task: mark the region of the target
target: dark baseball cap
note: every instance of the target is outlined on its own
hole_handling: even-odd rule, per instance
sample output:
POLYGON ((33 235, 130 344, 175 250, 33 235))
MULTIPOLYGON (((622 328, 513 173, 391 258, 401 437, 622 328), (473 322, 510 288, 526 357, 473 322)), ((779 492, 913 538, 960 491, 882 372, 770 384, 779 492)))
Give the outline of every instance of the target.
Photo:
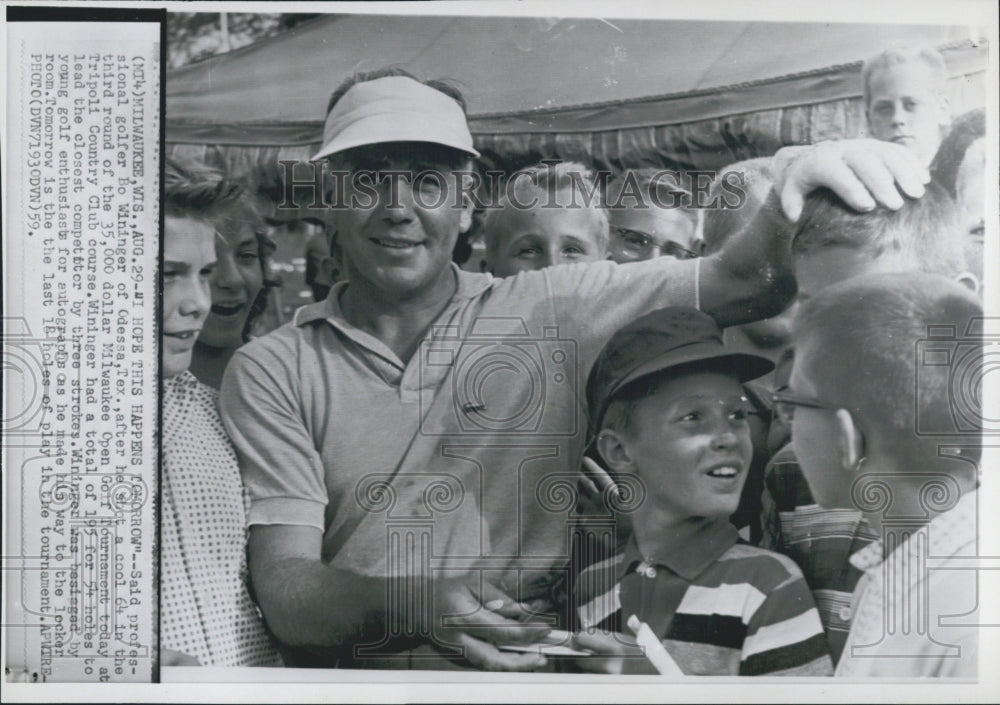
POLYGON ((644 315, 616 332, 601 351, 589 374, 586 390, 590 421, 591 439, 598 433, 605 412, 613 397, 627 385, 641 378, 672 368, 697 362, 713 360, 724 364, 725 368, 735 372, 742 383, 771 372, 775 365, 768 359, 757 355, 727 349, 723 344, 722 333, 712 317, 692 307, 667 307, 644 315))

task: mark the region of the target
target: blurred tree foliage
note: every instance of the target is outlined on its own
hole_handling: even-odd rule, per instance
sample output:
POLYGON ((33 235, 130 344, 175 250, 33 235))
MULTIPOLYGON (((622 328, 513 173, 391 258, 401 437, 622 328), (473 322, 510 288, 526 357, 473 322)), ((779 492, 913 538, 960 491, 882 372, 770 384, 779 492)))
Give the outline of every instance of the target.
POLYGON ((176 68, 242 47, 265 38, 275 36, 317 16, 319 13, 298 14, 260 13, 224 13, 227 32, 223 32, 223 13, 170 12, 167 16, 167 48, 168 68, 176 68))

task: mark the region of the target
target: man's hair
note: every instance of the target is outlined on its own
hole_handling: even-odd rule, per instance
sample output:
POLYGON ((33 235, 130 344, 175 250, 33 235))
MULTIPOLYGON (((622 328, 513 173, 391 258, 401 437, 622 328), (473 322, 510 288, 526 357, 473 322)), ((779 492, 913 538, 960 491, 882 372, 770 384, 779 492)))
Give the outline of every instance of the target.
POLYGON ((252 195, 237 181, 227 176, 224 172, 201 163, 167 159, 164 168, 164 215, 182 218, 189 217, 207 222, 214 227, 245 223, 251 227, 255 235, 263 278, 263 288, 251 305, 243 335, 247 339, 254 323, 266 308, 270 289, 280 286, 281 281, 273 276, 271 260, 277 246, 267 235, 264 220, 252 195))
POLYGON ((709 203, 719 200, 718 207, 705 209, 703 225, 704 255, 708 256, 719 252, 732 235, 744 228, 753 218, 764 204, 773 183, 770 172, 771 157, 758 157, 737 162, 721 168, 709 188, 709 203), (730 189, 738 185, 747 199, 737 208, 725 208, 722 201, 732 205, 733 194, 724 192, 723 183, 726 179, 730 189), (735 173, 738 177, 728 176, 735 173))
POLYGON ((421 79, 405 69, 397 66, 391 66, 367 72, 358 72, 343 81, 331 94, 327 104, 326 115, 330 112, 347 91, 356 84, 388 77, 402 77, 409 78, 441 92, 456 101, 465 113, 467 112, 467 103, 461 91, 450 82, 444 79, 421 79))
POLYGON ((609 237, 608 213, 600 204, 600 191, 595 192, 593 199, 587 199, 587 194, 578 187, 583 186, 588 190, 599 186, 596 172, 581 162, 563 161, 535 164, 514 173, 501 190, 497 208, 488 208, 483 217, 482 234, 488 253, 493 253, 499 244, 499 232, 504 210, 518 207, 510 201, 509 195, 513 193, 516 201, 523 204, 537 199, 539 207, 550 202, 549 193, 557 194, 553 204, 565 208, 586 208, 594 214, 598 238, 597 243, 603 252, 607 250, 609 237), (572 199, 559 198, 558 194, 572 189, 572 199))
MULTIPOLYGON (((966 357, 952 353, 948 364, 931 364, 919 354, 918 342, 927 339, 932 330, 950 330, 955 334, 951 342, 966 335, 972 321, 983 316, 981 304, 969 290, 949 279, 933 275, 908 273, 862 275, 827 288, 803 304, 795 320, 796 364, 806 364, 804 372, 823 401, 850 411, 865 432, 879 434, 889 447, 919 458, 921 446, 940 444, 940 437, 919 437, 916 433, 918 419, 932 428, 952 428, 952 394, 960 359, 969 362, 966 357)), ((981 399, 977 389, 962 395, 963 412, 981 418, 980 408, 966 408, 981 399)), ((974 362, 970 369, 979 369, 974 362)))
POLYGON ((893 252, 906 257, 918 271, 953 277, 965 270, 963 235, 954 201, 939 185, 928 183, 923 196, 917 199, 905 198, 903 207, 894 211, 881 205, 866 213, 855 212, 830 190, 824 188, 815 190, 806 198, 802 213, 792 236, 791 248, 794 255, 806 254, 828 247, 848 247, 867 253, 874 259, 893 252))
POLYGON ((945 188, 953 197, 957 197, 957 177, 962 163, 970 146, 985 135, 985 110, 980 108, 963 114, 952 122, 949 132, 942 141, 930 167, 931 179, 945 188))
POLYGON ((947 69, 942 55, 937 51, 931 48, 915 48, 900 46, 893 46, 868 59, 864 64, 861 72, 865 107, 869 107, 871 98, 870 89, 871 77, 876 71, 890 69, 895 66, 911 63, 921 63, 929 69, 932 82, 930 88, 934 93, 944 96, 947 86, 947 69))

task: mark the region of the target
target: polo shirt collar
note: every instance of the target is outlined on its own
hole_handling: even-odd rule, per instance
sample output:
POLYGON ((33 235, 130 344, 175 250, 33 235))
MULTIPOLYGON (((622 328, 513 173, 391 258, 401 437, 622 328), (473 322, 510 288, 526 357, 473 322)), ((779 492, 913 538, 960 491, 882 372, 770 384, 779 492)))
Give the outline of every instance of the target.
MULTIPOLYGON (((340 296, 350 283, 346 280, 337 283, 332 287, 327 297, 322 301, 300 307, 294 314, 293 321, 295 326, 300 327, 318 320, 327 320, 335 325, 343 325, 347 323, 340 306, 340 296)), ((450 264, 457 281, 457 288, 450 303, 461 301, 476 297, 491 287, 495 278, 489 274, 475 273, 464 271, 453 262, 450 264)))
POLYGON ((617 566, 617 580, 621 581, 625 576, 634 571, 639 564, 651 558, 653 564, 667 568, 687 581, 693 580, 737 542, 739 538, 736 528, 725 518, 699 518, 687 520, 674 530, 673 548, 667 554, 648 557, 640 554, 634 533, 629 539, 624 552, 624 558, 617 566))

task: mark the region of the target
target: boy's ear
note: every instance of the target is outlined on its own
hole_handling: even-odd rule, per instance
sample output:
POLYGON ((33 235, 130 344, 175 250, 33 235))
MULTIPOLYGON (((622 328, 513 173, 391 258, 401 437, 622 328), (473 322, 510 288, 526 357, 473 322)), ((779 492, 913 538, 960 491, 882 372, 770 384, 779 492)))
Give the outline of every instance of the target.
POLYGON ((864 454, 864 440, 862 432, 856 425, 852 416, 848 410, 840 408, 835 413, 835 418, 837 438, 837 443, 840 459, 841 468, 846 472, 853 472, 858 466, 864 454))
POLYGON ((613 429, 606 428, 601 430, 596 441, 598 451, 606 464, 615 472, 628 472, 631 468, 632 462, 625 439, 619 432, 613 429))
POLYGON ((980 296, 981 288, 981 284, 978 278, 972 272, 966 271, 960 274, 956 277, 956 281, 970 290, 975 295, 980 296))
POLYGON ((344 277, 341 276, 342 271, 338 259, 332 256, 328 256, 323 259, 320 266, 328 282, 335 283, 344 277))

